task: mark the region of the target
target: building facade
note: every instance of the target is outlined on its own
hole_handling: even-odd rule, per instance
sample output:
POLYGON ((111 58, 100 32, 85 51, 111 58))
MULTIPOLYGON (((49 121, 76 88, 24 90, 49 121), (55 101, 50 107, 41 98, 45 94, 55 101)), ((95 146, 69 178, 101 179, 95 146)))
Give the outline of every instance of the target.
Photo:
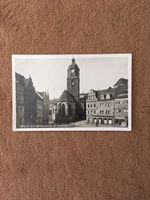
POLYGON ((121 79, 112 87, 114 88, 109 87, 109 89, 96 91, 97 90, 90 90, 86 102, 86 119, 88 123, 94 123, 97 125, 102 125, 100 124, 106 125, 127 126, 128 124, 128 90, 127 79, 121 79))
POLYGON ((27 79, 25 79, 26 87, 24 89, 24 112, 25 124, 29 125, 33 125, 36 124, 37 120, 37 104, 36 106, 37 97, 35 89, 33 85, 32 78, 30 77, 27 79))
POLYGON ((26 79, 25 77, 20 74, 16 73, 15 75, 16 77, 16 125, 18 128, 22 126, 38 125, 39 125, 45 124, 45 121, 48 125, 49 102, 49 97, 48 93, 44 92, 37 92, 35 89, 33 85, 32 78, 30 77, 26 79))
POLYGON ((127 126, 128 124, 128 96, 126 95, 119 95, 115 100, 115 113, 114 118, 116 126, 117 125, 127 126))
POLYGON ((16 74, 16 125, 18 129, 23 123, 24 125, 24 86, 25 88, 24 77, 22 75, 18 74, 16 74))
POLYGON ((49 104, 50 106, 49 96, 48 92, 40 92, 38 93, 42 96, 43 100, 43 124, 47 125, 49 122, 49 104))

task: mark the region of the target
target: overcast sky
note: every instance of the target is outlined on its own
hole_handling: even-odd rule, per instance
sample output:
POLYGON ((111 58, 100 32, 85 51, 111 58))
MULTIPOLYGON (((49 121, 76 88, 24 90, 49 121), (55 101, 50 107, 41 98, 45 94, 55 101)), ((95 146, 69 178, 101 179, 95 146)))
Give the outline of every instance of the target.
POLYGON ((128 78, 128 57, 124 56, 112 57, 111 55, 106 57, 99 56, 99 57, 85 56, 73 55, 66 56, 54 57, 47 57, 49 56, 43 58, 39 57, 35 58, 31 58, 28 56, 27 58, 21 57, 23 58, 15 58, 15 71, 21 74, 27 79, 31 75, 35 89, 40 92, 48 90, 51 99, 55 98, 59 98, 63 90, 67 88, 67 70, 72 61, 72 57, 74 56, 76 63, 80 69, 80 92, 88 92, 91 88, 96 90, 101 89, 106 89, 110 86, 112 86, 121 78, 128 78))

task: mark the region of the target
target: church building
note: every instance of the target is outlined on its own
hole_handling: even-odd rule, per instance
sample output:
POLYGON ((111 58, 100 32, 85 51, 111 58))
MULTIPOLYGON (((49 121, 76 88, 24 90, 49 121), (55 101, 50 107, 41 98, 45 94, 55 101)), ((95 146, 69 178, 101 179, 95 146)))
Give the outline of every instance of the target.
POLYGON ((75 60, 73 57, 71 65, 68 67, 67 74, 67 89, 63 91, 60 97, 57 102, 53 107, 52 114, 53 115, 52 118, 56 123, 64 123, 71 122, 83 119, 87 118, 86 117, 86 111, 85 113, 86 107, 86 98, 84 97, 80 98, 80 70, 78 66, 75 62, 75 60))

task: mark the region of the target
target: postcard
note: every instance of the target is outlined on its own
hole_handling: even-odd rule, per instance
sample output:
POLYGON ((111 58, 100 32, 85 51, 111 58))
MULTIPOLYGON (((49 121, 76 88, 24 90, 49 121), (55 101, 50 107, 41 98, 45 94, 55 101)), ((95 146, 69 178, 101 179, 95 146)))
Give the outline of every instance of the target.
POLYGON ((12 55, 12 78, 13 110, 13 131, 131 131, 131 105, 132 65, 132 54, 76 54, 72 55, 12 55))

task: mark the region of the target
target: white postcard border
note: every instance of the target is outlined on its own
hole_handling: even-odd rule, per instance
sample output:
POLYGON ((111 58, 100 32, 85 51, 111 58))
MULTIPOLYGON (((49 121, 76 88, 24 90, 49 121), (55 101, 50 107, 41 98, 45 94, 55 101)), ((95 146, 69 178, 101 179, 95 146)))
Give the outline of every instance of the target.
POLYGON ((18 54, 12 55, 12 123, 13 131, 18 132, 27 131, 25 132, 36 131, 46 131, 52 132, 56 131, 59 132, 61 131, 66 132, 70 131, 71 132, 78 131, 78 132, 82 131, 86 132, 93 131, 91 132, 98 131, 100 132, 105 131, 110 131, 108 132, 115 131, 124 132, 130 131, 131 133, 132 129, 132 54, 130 53, 123 53, 119 54, 115 53, 117 54, 74 54, 46 55, 37 55, 39 54, 33 55, 29 55, 21 54, 23 55, 18 54), (30 59, 49 58, 53 59, 60 58, 60 57, 65 58, 67 57, 72 58, 72 56, 83 58, 90 58, 111 57, 127 57, 128 59, 128 127, 125 128, 121 127, 90 127, 86 128, 82 127, 59 128, 17 128, 16 125, 16 93, 15 74, 15 60, 16 58, 25 59, 30 59))

